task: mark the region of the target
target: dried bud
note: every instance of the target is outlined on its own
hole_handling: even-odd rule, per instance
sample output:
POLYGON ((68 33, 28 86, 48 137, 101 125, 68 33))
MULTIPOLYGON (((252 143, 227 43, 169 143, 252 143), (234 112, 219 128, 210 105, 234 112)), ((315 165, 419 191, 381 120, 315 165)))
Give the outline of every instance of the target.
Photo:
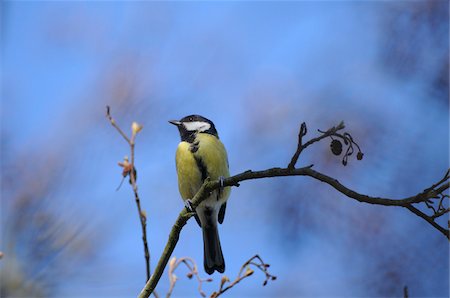
POLYGON ((169 268, 172 269, 173 269, 173 268, 175 265, 176 261, 176 257, 172 257, 169 262, 169 268))
POLYGON ((118 165, 123 168, 123 172, 122 173, 123 177, 126 177, 131 172, 132 166, 130 162, 129 161, 127 156, 125 156, 123 162, 119 162, 118 165))
POLYGON ((267 284, 267 280, 265 280, 263 284, 263 286, 266 286, 267 284))
POLYGON ((140 214, 143 219, 146 220, 147 219, 147 215, 145 210, 141 210, 140 214))
POLYGON ((138 122, 133 122, 132 125, 132 134, 135 135, 142 130, 143 126, 137 123, 138 122))
POLYGON ((276 280, 278 278, 275 276, 271 276, 271 278, 272 280, 276 280))
POLYGON ((221 288, 222 288, 225 283, 230 281, 228 277, 225 275, 223 275, 221 279, 220 289, 221 288))
POLYGON ((333 139, 330 145, 331 150, 333 154, 338 155, 340 155, 342 152, 342 144, 339 140, 333 139))
POLYGON ((245 273, 246 276, 249 276, 253 274, 254 273, 254 269, 253 271, 250 267, 247 267, 245 273))
POLYGON ((365 155, 361 152, 358 152, 357 155, 357 160, 362 160, 363 159, 363 155, 365 155))
POLYGON ((193 273, 191 272, 189 272, 185 275, 190 279, 193 277, 193 273))
POLYGON ((124 162, 118 162, 118 165, 122 167, 126 167, 131 165, 130 164, 126 155, 123 161, 124 162))

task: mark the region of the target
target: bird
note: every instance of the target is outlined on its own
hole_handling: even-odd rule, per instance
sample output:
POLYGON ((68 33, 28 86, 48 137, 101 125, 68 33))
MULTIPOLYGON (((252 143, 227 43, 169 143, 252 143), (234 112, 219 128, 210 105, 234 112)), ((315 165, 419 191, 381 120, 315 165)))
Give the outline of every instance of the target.
POLYGON ((175 157, 179 191, 188 209, 190 209, 191 200, 203 184, 204 180, 208 177, 212 180, 220 180, 222 187, 211 192, 209 196, 196 207, 194 216, 203 233, 204 259, 204 271, 210 275, 215 271, 222 273, 225 271, 225 263, 221 247, 218 231, 218 223, 222 224, 224 220, 226 208, 227 200, 230 194, 230 187, 223 187, 223 180, 229 176, 229 167, 226 149, 220 139, 214 124, 211 120, 199 115, 190 115, 178 120, 172 120, 168 122, 178 127, 181 140, 177 148, 175 157))

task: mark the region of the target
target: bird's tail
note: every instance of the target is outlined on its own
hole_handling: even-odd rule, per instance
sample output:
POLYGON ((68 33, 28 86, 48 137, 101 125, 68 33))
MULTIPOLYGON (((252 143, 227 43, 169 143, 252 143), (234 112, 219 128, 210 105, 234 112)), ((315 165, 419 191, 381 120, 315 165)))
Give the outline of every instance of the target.
POLYGON ((207 225, 203 225, 202 229, 203 233, 204 251, 204 266, 205 270, 208 274, 212 274, 216 270, 222 274, 225 270, 225 264, 222 252, 216 221, 212 223, 207 225))

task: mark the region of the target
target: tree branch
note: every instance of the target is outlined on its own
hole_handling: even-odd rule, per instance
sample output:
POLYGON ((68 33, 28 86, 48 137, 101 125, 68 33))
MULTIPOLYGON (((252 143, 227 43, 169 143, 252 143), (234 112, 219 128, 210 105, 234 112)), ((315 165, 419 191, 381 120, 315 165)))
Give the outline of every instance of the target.
MULTIPOLYGON (((434 221, 434 218, 427 215, 411 205, 407 205, 406 208, 418 216, 424 219, 445 236, 448 238, 449 238, 449 230, 442 227, 434 221)), ((448 213, 448 208, 447 211, 448 213)))
MULTIPOLYGON (((347 162, 347 157, 353 153, 352 145, 356 145, 359 151, 357 157, 358 160, 362 159, 362 153, 359 147, 348 133, 338 134, 337 131, 344 128, 343 121, 339 125, 330 129, 325 132, 320 131, 322 135, 302 144, 302 138, 307 133, 306 125, 302 123, 299 134, 299 138, 297 150, 287 168, 275 168, 259 171, 255 171, 249 170, 223 180, 223 186, 239 186, 240 182, 248 180, 288 176, 307 176, 325 183, 329 185, 346 196, 361 202, 377 205, 402 207, 406 208, 415 214, 423 218, 439 231, 449 238, 449 230, 438 225, 433 218, 416 209, 412 204, 421 203, 437 197, 437 196, 450 188, 448 172, 445 177, 430 187, 418 194, 408 197, 400 199, 394 199, 377 197, 373 197, 361 194, 348 188, 335 179, 312 169, 313 165, 296 169, 294 167, 301 153, 306 147, 327 137, 331 137, 333 141, 337 141, 332 136, 343 139, 348 148, 343 160, 345 166, 347 162)), ((184 208, 180 213, 170 233, 168 241, 154 273, 139 295, 139 297, 148 297, 155 288, 170 257, 178 241, 181 230, 188 220, 194 213, 189 213, 184 208)), ((203 200, 207 198, 210 192, 221 187, 219 180, 211 181, 208 177, 192 200, 192 207, 195 209, 203 200)), ((342 151, 332 147, 333 154, 339 155, 342 151)))
MULTIPOLYGON (((123 175, 125 177, 129 175, 130 179, 130 183, 132 187, 134 195, 139 217, 141 225, 143 245, 144 245, 144 253, 146 268, 146 281, 150 280, 150 254, 148 246, 147 238, 146 225, 147 217, 145 211, 141 207, 136 180, 135 157, 135 139, 137 134, 142 128, 142 126, 133 121, 132 128, 132 135, 130 139, 127 136, 117 124, 110 114, 110 108, 108 105, 106 108, 106 116, 112 125, 119 133, 123 137, 130 147, 131 163, 128 163, 128 158, 125 158, 124 162, 119 164, 124 168, 123 175)), ((155 297, 159 296, 155 293, 154 293, 155 297)))
POLYGON ((228 286, 224 288, 225 283, 230 282, 227 276, 223 275, 222 278, 219 290, 211 294, 210 298, 216 298, 225 292, 233 287, 241 281, 246 278, 252 275, 255 271, 250 268, 250 264, 251 265, 260 270, 265 274, 265 279, 262 286, 266 286, 269 280, 276 280, 277 277, 269 273, 267 269, 271 266, 264 262, 260 256, 257 254, 251 258, 242 265, 240 270, 235 280, 228 285, 228 286), (244 271, 245 268, 245 273, 244 271))
POLYGON ((191 258, 187 257, 183 257, 179 259, 172 257, 169 262, 169 270, 168 274, 169 276, 170 286, 166 298, 168 298, 171 296, 177 280, 178 278, 174 273, 178 266, 183 263, 189 270, 186 276, 190 279, 195 276, 198 282, 198 291, 202 297, 206 297, 206 295, 202 289, 203 282, 211 282, 213 278, 202 278, 199 276, 198 267, 195 261, 191 258))
POLYGON ((180 232, 190 217, 194 214, 190 213, 184 208, 180 213, 175 223, 172 228, 167 242, 163 252, 150 279, 147 282, 145 286, 139 295, 139 297, 149 297, 154 290, 161 277, 163 272, 176 245, 179 239, 180 232))
MULTIPOLYGON (((287 168, 275 168, 259 171, 253 171, 249 170, 231 177, 227 178, 223 181, 224 186, 234 186, 243 181, 247 180, 267 178, 289 176, 307 176, 328 184, 343 194, 360 202, 379 205, 390 206, 400 206, 405 207, 409 204, 423 202, 436 196, 436 189, 428 189, 416 195, 400 199, 393 199, 378 197, 373 197, 361 194, 348 188, 339 182, 338 180, 314 170, 313 170, 311 166, 291 170, 287 168)), ((216 181, 212 181, 211 186, 207 185, 207 189, 211 191, 217 188, 220 182, 216 181)), ((449 188, 449 182, 447 181, 440 186, 438 190, 442 192, 449 188)))
POLYGON ((110 107, 108 106, 106 106, 106 117, 107 117, 111 124, 119 133, 125 140, 128 144, 130 144, 130 140, 127 136, 122 130, 116 123, 116 122, 112 117, 110 114, 110 107))

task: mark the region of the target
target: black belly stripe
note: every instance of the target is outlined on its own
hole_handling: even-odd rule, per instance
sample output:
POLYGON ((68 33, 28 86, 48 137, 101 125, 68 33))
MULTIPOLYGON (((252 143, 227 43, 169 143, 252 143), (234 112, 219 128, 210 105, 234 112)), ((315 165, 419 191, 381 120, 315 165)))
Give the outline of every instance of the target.
POLYGON ((197 152, 199 148, 199 142, 197 141, 195 142, 194 142, 190 145, 189 150, 193 153, 197 152))
POLYGON ((203 182, 207 177, 208 176, 207 171, 206 165, 204 164, 202 159, 199 157, 195 155, 194 156, 197 166, 201 173, 202 179, 203 182))

